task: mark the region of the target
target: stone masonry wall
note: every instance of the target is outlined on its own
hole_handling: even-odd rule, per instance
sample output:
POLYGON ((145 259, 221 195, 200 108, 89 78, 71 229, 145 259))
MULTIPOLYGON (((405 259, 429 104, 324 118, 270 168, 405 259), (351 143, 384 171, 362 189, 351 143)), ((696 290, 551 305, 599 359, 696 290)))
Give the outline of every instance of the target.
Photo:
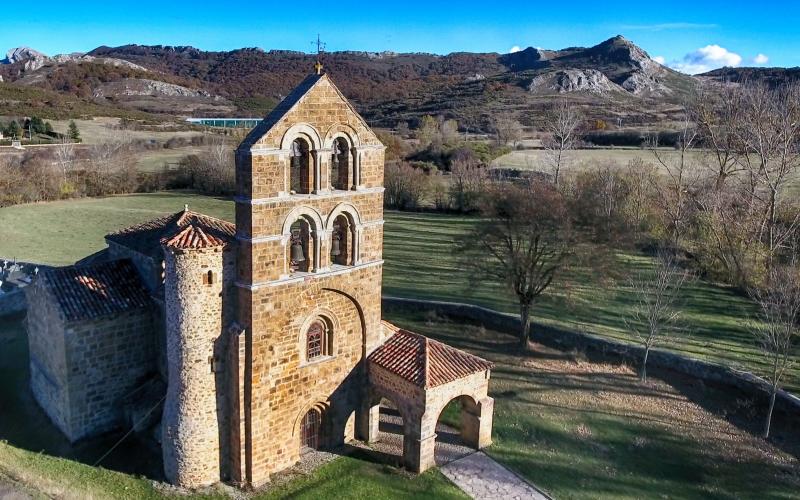
POLYGON ((147 255, 142 254, 117 243, 112 241, 106 240, 110 257, 115 260, 120 259, 130 259, 134 265, 148 290, 152 293, 160 287, 162 283, 161 275, 162 273, 162 261, 159 259, 154 259, 147 255))
POLYGON ((311 406, 320 403, 327 408, 325 413, 327 445, 340 444, 353 437, 351 418, 365 394, 366 374, 364 370, 365 353, 377 344, 380 331, 380 302, 381 272, 379 266, 353 270, 335 276, 311 278, 308 282, 298 282, 251 291, 243 290, 252 300, 252 373, 251 442, 252 484, 266 482, 269 474, 290 466, 298 460, 300 450, 299 421, 311 406), (311 362, 305 360, 305 332, 311 320, 320 315, 332 321, 332 356, 311 362))
POLYGON ((72 441, 109 431, 121 425, 120 399, 137 386, 145 376, 154 371, 152 311, 148 308, 133 310, 116 316, 66 323, 60 315, 56 301, 40 283, 36 282, 28 288, 29 311, 27 321, 30 353, 31 387, 35 398, 58 428, 72 441))
POLYGON ((239 481, 256 486, 269 480, 269 475, 296 463, 300 452, 299 422, 310 407, 323 409, 324 444, 340 444, 353 436, 353 416, 366 394, 365 354, 377 346, 382 334, 380 293, 382 272, 383 176, 384 147, 324 74, 263 136, 252 142, 252 148, 237 150, 236 226, 239 243, 237 280, 239 287, 238 321, 246 335, 244 369, 244 404, 235 420, 244 417, 243 436, 233 436, 243 443, 245 467, 239 467, 239 481), (292 275, 288 269, 289 242, 286 228, 300 216, 310 222, 320 249, 315 272, 292 275), (356 221, 359 251, 356 267, 332 267, 329 258, 332 221, 342 208, 356 221), (314 173, 313 194, 289 194, 290 143, 300 136, 310 145, 310 170, 314 173), (305 359, 305 329, 318 314, 333 322, 333 350, 331 355, 308 363, 305 359), (351 172, 357 173, 346 190, 332 190, 330 175, 332 144, 337 137, 343 137, 351 147, 351 172))
POLYGON ((68 393, 67 372, 63 320, 60 316, 54 299, 38 279, 25 289, 28 303, 28 312, 26 320, 29 348, 31 389, 35 399, 56 426, 70 439, 68 393))
POLYGON ((219 248, 209 250, 165 251, 166 273, 165 288, 167 332, 168 386, 162 421, 163 436, 162 445, 165 475, 171 483, 192 488, 213 484, 221 480, 220 405, 218 395, 225 395, 224 374, 219 353, 222 337, 223 252, 219 248), (212 284, 204 284, 203 276, 210 270, 213 274, 212 284))
POLYGON ((117 428, 122 421, 121 399, 132 391, 149 375, 155 372, 152 312, 150 308, 143 308, 104 318, 67 324, 65 330, 66 357, 69 368, 68 378, 69 436, 71 440, 98 434, 117 428))

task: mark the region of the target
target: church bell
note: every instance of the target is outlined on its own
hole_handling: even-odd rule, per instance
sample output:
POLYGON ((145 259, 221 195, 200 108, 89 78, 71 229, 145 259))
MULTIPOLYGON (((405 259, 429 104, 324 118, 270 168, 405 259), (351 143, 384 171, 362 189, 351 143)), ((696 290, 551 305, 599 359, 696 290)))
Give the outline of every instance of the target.
POLYGON ((301 242, 293 239, 291 247, 291 260, 295 262, 301 262, 305 261, 303 249, 301 242))
POLYGON ((338 234, 334 234, 332 241, 331 250, 330 254, 333 256, 338 256, 341 254, 340 245, 340 238, 338 234))

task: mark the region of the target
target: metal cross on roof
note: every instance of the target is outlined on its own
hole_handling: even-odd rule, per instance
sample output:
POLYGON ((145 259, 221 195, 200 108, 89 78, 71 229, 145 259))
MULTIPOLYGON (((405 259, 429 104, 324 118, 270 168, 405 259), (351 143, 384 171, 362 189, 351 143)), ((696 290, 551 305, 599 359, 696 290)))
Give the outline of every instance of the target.
POLYGON ((325 48, 325 43, 321 41, 319 34, 318 33, 316 41, 311 41, 312 45, 316 45, 317 53, 317 59, 314 67, 317 75, 321 74, 322 68, 323 66, 321 62, 321 55, 325 48))

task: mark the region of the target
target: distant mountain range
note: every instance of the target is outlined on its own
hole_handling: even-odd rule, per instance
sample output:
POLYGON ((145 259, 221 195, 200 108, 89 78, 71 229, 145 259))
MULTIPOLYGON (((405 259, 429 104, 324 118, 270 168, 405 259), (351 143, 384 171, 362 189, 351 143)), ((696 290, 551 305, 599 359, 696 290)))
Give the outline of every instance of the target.
MULTIPOLYGON (((608 120, 624 116, 627 123, 642 124, 662 120, 677 112, 699 82, 698 78, 679 73, 652 60, 644 50, 619 35, 590 48, 573 47, 560 50, 527 49, 509 54, 460 52, 446 55, 407 53, 332 52, 323 54, 325 69, 371 123, 390 127, 402 120, 414 121, 424 114, 441 114, 459 119, 466 126, 485 130, 492 116, 498 113, 509 113, 528 125, 536 124, 541 108, 557 96, 568 97, 585 106, 588 114, 608 120)), ((311 71, 316 56, 299 52, 248 48, 224 52, 204 51, 191 47, 125 45, 120 47, 99 47, 86 54, 73 54, 50 57, 28 48, 12 49, 0 67, 0 77, 7 85, 37 88, 110 109, 136 110, 154 114, 206 116, 213 115, 263 115, 311 71)), ((773 83, 796 77, 799 70, 726 68, 699 77, 722 81, 763 78, 773 83)), ((0 88, 0 114, 3 114, 3 93, 0 88)))

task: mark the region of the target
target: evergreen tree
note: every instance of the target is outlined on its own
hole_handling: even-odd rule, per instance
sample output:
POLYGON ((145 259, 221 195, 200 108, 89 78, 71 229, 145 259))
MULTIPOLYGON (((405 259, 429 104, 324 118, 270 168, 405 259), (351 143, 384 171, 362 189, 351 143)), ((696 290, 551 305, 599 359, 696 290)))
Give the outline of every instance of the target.
POLYGON ((46 133, 45 123, 41 118, 35 116, 30 119, 29 127, 32 132, 37 134, 46 133))
POLYGON ((73 119, 69 124, 68 131, 68 135, 70 139, 74 142, 81 142, 80 134, 77 126, 73 119))
POLYGON ((20 126, 16 120, 12 120, 6 128, 6 133, 9 137, 14 138, 19 138, 22 130, 20 126))

